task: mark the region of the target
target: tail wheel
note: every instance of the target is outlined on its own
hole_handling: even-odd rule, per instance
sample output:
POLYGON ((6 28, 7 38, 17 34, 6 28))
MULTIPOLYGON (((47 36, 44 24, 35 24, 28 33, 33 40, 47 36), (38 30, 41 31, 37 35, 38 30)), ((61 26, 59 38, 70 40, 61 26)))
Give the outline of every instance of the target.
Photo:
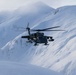
POLYGON ((47 42, 44 44, 47 45, 47 42))

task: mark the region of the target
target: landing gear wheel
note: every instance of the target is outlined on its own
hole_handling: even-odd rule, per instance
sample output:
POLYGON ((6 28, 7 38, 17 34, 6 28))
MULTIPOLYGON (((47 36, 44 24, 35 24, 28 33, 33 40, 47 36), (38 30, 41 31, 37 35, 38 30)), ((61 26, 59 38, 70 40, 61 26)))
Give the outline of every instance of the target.
POLYGON ((36 46, 38 44, 36 43, 33 45, 36 46))
POLYGON ((44 44, 47 45, 47 43, 44 44))
POLYGON ((54 41, 54 39, 51 39, 51 41, 54 41))
POLYGON ((54 39, 50 39, 49 41, 54 41, 54 39))

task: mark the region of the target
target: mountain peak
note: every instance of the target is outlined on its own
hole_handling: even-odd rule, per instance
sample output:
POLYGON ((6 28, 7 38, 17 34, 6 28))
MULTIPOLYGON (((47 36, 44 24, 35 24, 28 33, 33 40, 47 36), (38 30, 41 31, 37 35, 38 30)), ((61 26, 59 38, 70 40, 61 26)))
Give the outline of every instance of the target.
POLYGON ((34 6, 39 7, 46 7, 44 8, 48 7, 47 8, 55 9, 51 7, 45 3, 41 1, 37 1, 39 2, 35 2, 34 5, 34 6))
POLYGON ((29 13, 34 13, 39 11, 44 12, 48 11, 50 12, 55 9, 51 7, 44 3, 40 1, 37 2, 33 3, 32 3, 25 5, 24 5, 16 10, 17 13, 17 10, 19 14, 19 12, 22 13, 26 13, 24 12, 29 13), (32 11, 31 12, 31 10, 32 10, 32 11))

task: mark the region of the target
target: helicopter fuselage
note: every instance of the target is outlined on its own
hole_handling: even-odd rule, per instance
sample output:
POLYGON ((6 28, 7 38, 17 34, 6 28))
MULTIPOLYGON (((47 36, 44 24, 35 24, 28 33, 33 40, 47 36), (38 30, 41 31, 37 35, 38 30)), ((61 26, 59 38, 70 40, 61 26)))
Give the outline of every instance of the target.
MULTIPOLYGON (((23 38, 27 38, 29 42, 32 42, 30 43, 34 42, 36 46, 38 42, 39 44, 44 43, 46 46, 48 42, 49 41, 54 41, 53 37, 52 36, 48 36, 44 35, 44 33, 42 32, 47 31, 65 31, 63 30, 52 30, 55 28, 59 28, 60 26, 51 27, 42 29, 31 29, 27 26, 26 30, 28 31, 28 35, 20 37, 23 38), (31 31, 36 32, 31 34, 30 32, 33 32, 31 31)), ((29 24, 28 23, 28 25, 29 25, 29 24)))
POLYGON ((49 41, 54 41, 53 37, 49 36, 45 36, 44 33, 36 32, 38 33, 34 33, 29 36, 30 35, 24 36, 21 37, 23 38, 27 38, 31 43, 32 41, 36 43, 34 44, 37 45, 37 43, 45 43, 43 44, 47 45, 49 39, 49 41))

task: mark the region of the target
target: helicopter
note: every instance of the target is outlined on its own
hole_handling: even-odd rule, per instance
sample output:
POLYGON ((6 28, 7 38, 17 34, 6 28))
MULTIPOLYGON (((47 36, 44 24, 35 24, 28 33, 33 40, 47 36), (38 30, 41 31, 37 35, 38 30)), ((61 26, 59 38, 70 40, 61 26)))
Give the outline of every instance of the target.
POLYGON ((43 44, 43 42, 45 46, 46 45, 48 44, 48 41, 54 41, 53 37, 51 36, 46 36, 44 33, 44 31, 65 31, 63 30, 53 30, 51 29, 58 28, 61 26, 56 26, 42 29, 30 29, 29 24, 26 28, 27 32, 28 30, 28 35, 24 36, 21 36, 21 38, 25 38, 29 41, 27 42, 33 43, 34 41, 35 45, 34 43, 35 47, 39 42, 39 44, 43 44), (31 32, 36 32, 34 33, 29 33, 31 32))

